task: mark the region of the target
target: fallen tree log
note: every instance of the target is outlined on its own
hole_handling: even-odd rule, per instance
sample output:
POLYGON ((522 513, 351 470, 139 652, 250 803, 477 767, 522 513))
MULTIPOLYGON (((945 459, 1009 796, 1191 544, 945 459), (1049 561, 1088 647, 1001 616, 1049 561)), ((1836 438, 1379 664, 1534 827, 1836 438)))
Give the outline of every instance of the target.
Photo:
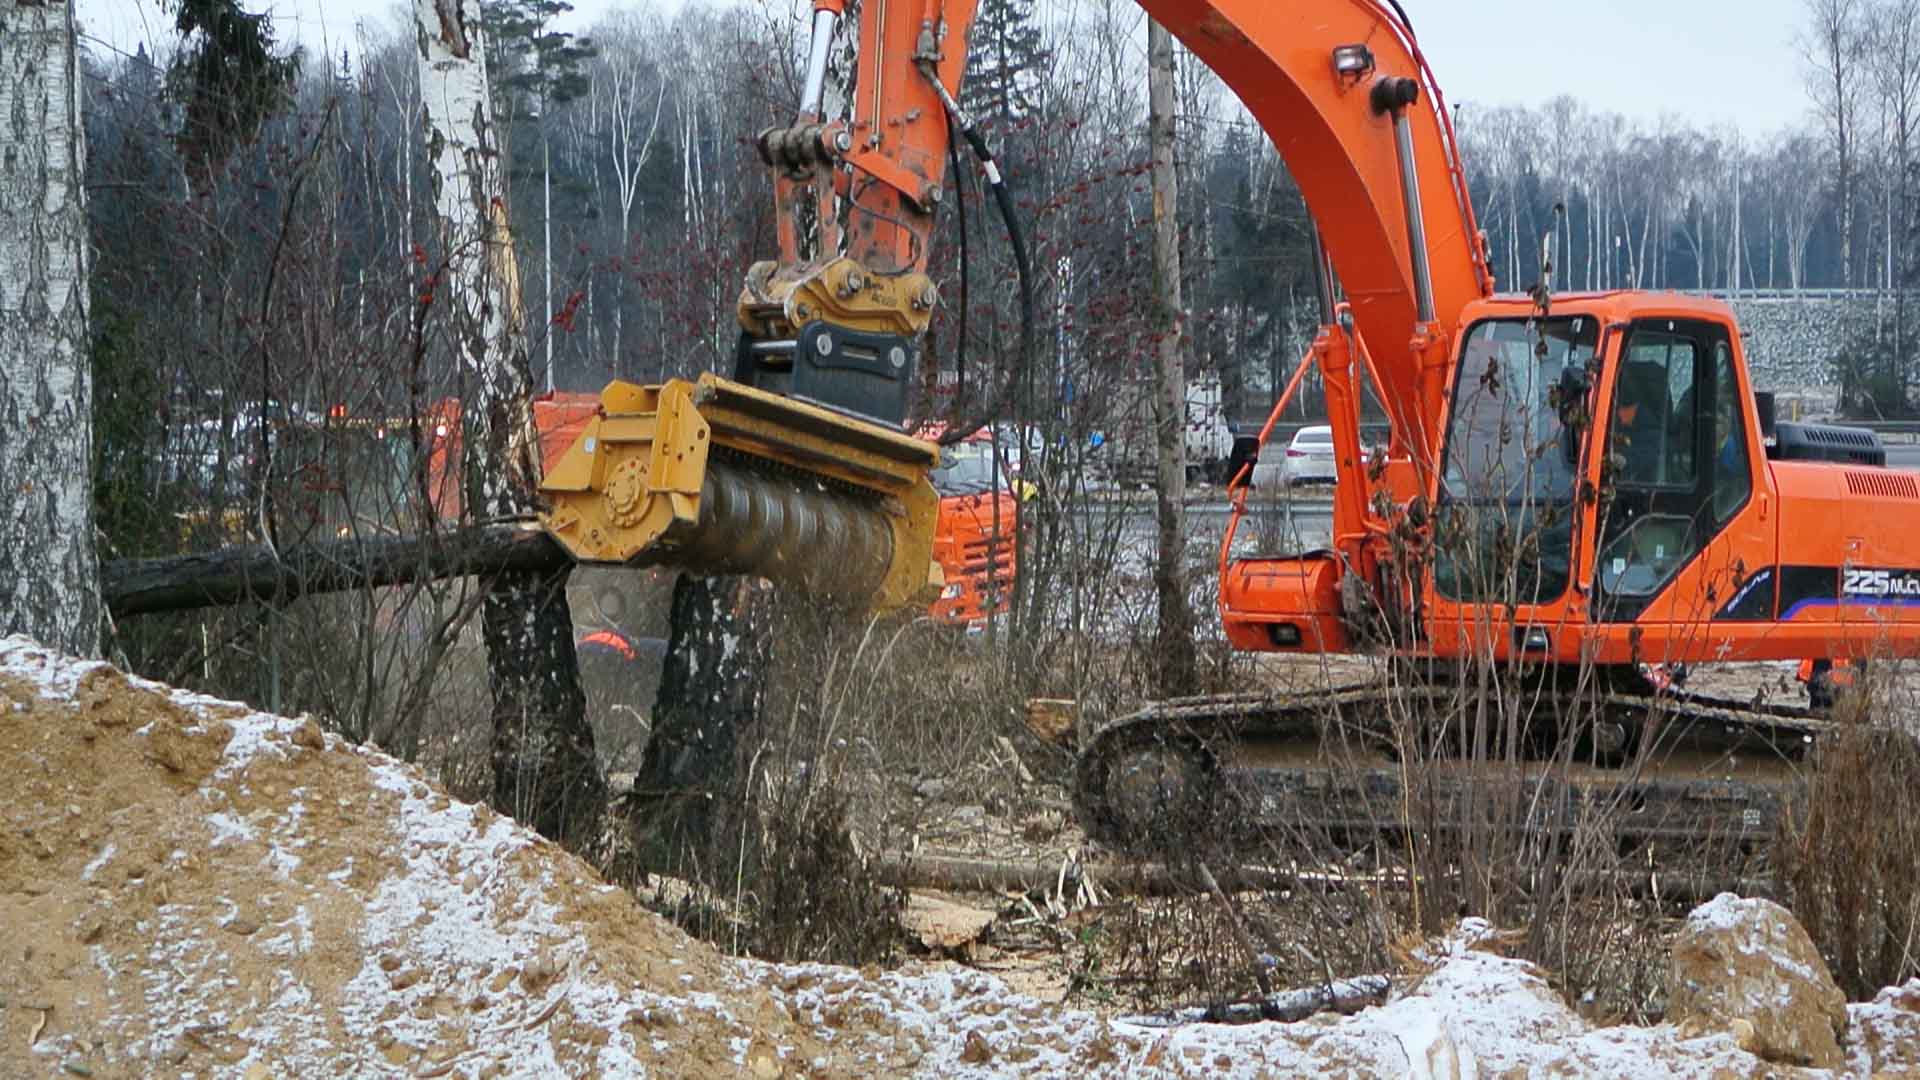
MULTIPOLYGON (((1171 895, 1197 892, 1205 887, 1190 872, 1150 863, 1065 863, 1046 863, 957 855, 915 853, 896 853, 883 856, 878 874, 886 885, 960 892, 1021 892, 1052 891, 1064 882, 1068 893, 1085 878, 1092 877, 1102 890, 1137 895, 1171 895)), ((1286 888, 1298 881, 1295 873, 1258 867, 1237 867, 1220 872, 1223 887, 1236 891, 1286 888)))
POLYGON ((512 571, 556 570, 568 564, 570 557, 535 524, 500 524, 457 528, 434 533, 306 542, 277 549, 263 544, 238 545, 214 551, 177 556, 103 561, 102 568, 103 597, 114 617, 257 602, 277 604, 310 595, 512 571))
POLYGON ((1127 1016, 1123 1022, 1151 1028, 1168 1028, 1199 1023, 1249 1023, 1266 1022, 1297 1023, 1325 1011, 1351 1015, 1367 1008, 1385 1004, 1392 989, 1391 979, 1385 975, 1365 975, 1316 986, 1281 991, 1254 1001, 1235 1002, 1213 1007, 1194 1007, 1159 1015, 1127 1016))
MULTIPOLYGON (((888 886, 961 892, 1006 893, 1074 892, 1082 880, 1091 878, 1102 893, 1138 896, 1196 895, 1208 891, 1205 882, 1193 869, 1148 862, 1101 861, 1034 862, 969 855, 894 852, 879 857, 879 879, 888 886)), ((1665 871, 1580 871, 1569 884, 1579 893, 1616 888, 1642 900, 1699 903, 1725 892, 1764 897, 1776 894, 1772 881, 1762 878, 1676 869, 1665 871)), ((1294 888, 1328 890, 1347 888, 1390 891, 1410 887, 1410 879, 1396 871, 1295 870, 1243 864, 1216 870, 1218 888, 1229 893, 1284 890, 1294 888)))

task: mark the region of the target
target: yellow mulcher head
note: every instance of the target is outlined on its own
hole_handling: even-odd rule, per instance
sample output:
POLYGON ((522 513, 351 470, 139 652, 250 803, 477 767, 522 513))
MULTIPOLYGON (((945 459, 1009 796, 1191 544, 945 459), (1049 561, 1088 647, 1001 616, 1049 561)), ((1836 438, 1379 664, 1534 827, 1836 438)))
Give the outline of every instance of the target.
POLYGON ((652 387, 614 381, 601 394, 601 415, 591 420, 541 484, 552 506, 543 525, 576 559, 585 562, 672 566, 704 572, 753 574, 816 594, 882 611, 927 601, 941 580, 931 555, 939 500, 927 476, 939 459, 936 446, 883 427, 708 374, 693 382, 674 380, 652 387))

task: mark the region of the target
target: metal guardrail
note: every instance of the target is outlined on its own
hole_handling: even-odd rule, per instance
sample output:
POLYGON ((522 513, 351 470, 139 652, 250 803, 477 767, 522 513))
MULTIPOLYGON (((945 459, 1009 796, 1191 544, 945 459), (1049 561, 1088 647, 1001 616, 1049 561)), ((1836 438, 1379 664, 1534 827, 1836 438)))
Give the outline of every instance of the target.
MULTIPOLYGON (((1890 299, 1896 294, 1896 290, 1861 288, 1790 288, 1786 289, 1709 289, 1705 290, 1691 289, 1671 290, 1685 295, 1702 296, 1726 300, 1781 300, 1788 301, 1821 300, 1873 301, 1885 298, 1890 299)), ((1908 297, 1920 297, 1920 290, 1903 290, 1908 297)))
MULTIPOLYGON (((1329 422, 1323 418, 1316 419, 1282 421, 1276 424, 1269 439, 1269 446, 1286 446, 1303 427, 1326 426, 1329 422)), ((1390 434, 1390 426, 1386 421, 1362 421, 1361 430, 1364 442, 1386 442, 1390 434)), ((1263 424, 1236 424, 1230 426, 1235 438, 1257 436, 1263 424)))

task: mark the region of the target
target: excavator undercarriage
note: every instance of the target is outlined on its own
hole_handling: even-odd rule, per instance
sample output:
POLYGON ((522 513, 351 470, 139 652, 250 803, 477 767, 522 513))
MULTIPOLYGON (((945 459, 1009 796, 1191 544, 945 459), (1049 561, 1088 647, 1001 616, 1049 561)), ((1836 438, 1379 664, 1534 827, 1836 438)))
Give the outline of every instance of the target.
POLYGON ((1247 853, 1270 852, 1277 836, 1312 836, 1350 850, 1416 832, 1431 836, 1481 829, 1518 829, 1536 837, 1609 842, 1663 859, 1756 854, 1774 837, 1801 781, 1801 768, 1834 724, 1805 709, 1632 686, 1633 680, 1502 674, 1499 684, 1443 678, 1411 678, 1397 670, 1384 679, 1294 692, 1181 699, 1153 705, 1098 729, 1080 753, 1074 795, 1081 822, 1093 840, 1128 853, 1155 856, 1222 845, 1247 853))

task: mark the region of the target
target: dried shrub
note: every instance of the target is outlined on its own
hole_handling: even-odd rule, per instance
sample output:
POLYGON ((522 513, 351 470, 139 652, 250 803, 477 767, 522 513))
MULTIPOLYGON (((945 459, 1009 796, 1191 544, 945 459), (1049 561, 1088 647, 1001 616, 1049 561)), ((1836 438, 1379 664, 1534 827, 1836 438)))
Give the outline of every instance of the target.
POLYGON ((1877 679, 1860 694, 1843 698, 1836 715, 1840 729, 1821 744, 1808 774, 1804 801, 1784 822, 1772 854, 1792 909, 1821 951, 1838 985, 1854 1000, 1865 1000, 1880 987, 1897 984, 1920 973, 1920 746, 1912 734, 1875 719, 1899 711, 1886 709, 1889 688, 1877 679))
MULTIPOLYGON (((853 825, 875 763, 877 732, 895 730, 896 711, 912 711, 889 661, 898 638, 888 629, 849 622, 843 614, 782 602, 744 631, 764 639, 748 649, 755 669, 771 668, 765 685, 722 707, 710 697, 721 689, 701 683, 693 698, 711 704, 680 718, 698 729, 681 733, 676 760, 698 752, 705 763, 681 762, 652 781, 643 767, 640 786, 619 811, 631 822, 633 849, 609 856, 608 875, 637 884, 653 877, 660 908, 692 933, 737 953, 783 962, 883 963, 897 958, 902 941, 897 919, 905 896, 881 882, 872 844, 863 847, 853 825)), ((654 737, 673 729, 672 717, 655 720, 654 737)))
POLYGON ((783 962, 819 961, 855 965, 891 962, 897 958, 903 941, 898 919, 905 900, 905 892, 885 886, 879 879, 873 859, 858 850, 849 827, 851 798, 838 786, 804 774, 772 785, 772 791, 753 811, 759 830, 756 844, 742 838, 742 875, 751 860, 754 886, 741 894, 749 903, 745 950, 758 957, 783 962))

